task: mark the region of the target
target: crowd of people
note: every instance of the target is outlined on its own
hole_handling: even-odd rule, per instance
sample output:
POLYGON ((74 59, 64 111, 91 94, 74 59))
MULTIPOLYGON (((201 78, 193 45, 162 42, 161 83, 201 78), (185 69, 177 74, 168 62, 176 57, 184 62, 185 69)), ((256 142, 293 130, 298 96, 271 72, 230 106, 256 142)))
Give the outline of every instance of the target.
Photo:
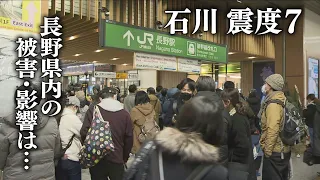
MULTIPOLYGON (((130 85, 128 96, 121 96, 118 89, 110 87, 100 88, 99 84, 93 87, 93 96, 88 101, 83 92, 71 89, 63 95, 60 101, 63 108, 62 112, 54 118, 39 113, 39 118, 36 132, 37 136, 36 143, 38 148, 30 153, 30 170, 25 171, 22 165, 25 157, 24 152, 18 149, 18 130, 15 124, 14 115, 5 118, 4 123, 0 129, 0 167, 4 172, 4 180, 35 179, 80 180, 84 156, 87 160, 91 159, 94 165, 90 166, 91 180, 145 180, 157 179, 164 180, 186 179, 219 180, 256 180, 260 173, 260 164, 263 163, 262 180, 289 180, 291 175, 291 146, 284 142, 281 133, 284 127, 287 112, 283 105, 288 101, 283 91, 285 82, 280 74, 274 74, 267 78, 262 89, 265 98, 260 97, 254 89, 246 99, 230 80, 225 82, 223 90, 216 88, 215 81, 210 77, 200 76, 196 82, 188 78, 184 79, 176 87, 167 89, 159 86, 155 89, 151 87, 144 91, 140 90, 134 85, 130 85), (104 157, 98 148, 107 146, 107 153, 104 157), (101 121, 107 123, 99 129, 95 128, 101 121), (83 149, 91 153, 83 155, 83 149), (108 132, 103 130, 110 128, 108 132)), ((316 157, 320 157, 319 136, 319 125, 315 120, 320 114, 320 103, 313 94, 307 96, 308 105, 303 112, 309 130, 310 142, 308 152, 316 157)), ((307 162, 311 165, 317 163, 315 157, 307 162)))

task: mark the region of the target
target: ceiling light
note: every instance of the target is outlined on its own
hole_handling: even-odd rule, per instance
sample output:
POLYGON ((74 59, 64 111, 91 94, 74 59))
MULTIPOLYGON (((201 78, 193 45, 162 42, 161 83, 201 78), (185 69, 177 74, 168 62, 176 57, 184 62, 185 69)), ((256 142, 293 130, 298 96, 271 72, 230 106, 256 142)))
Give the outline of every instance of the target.
POLYGON ((93 63, 97 63, 97 61, 93 61, 93 63))
POLYGON ((98 53, 104 51, 100 49, 97 49, 99 50, 94 51, 98 53))
POLYGON ((119 59, 121 58, 115 58, 117 57, 110 59, 114 61, 119 59))
POLYGON ((83 54, 75 54, 74 56, 78 57, 79 56, 83 54))
POLYGON ((250 56, 252 57, 248 57, 248 59, 255 59, 257 57, 250 56))
POLYGON ((236 68, 237 70, 241 70, 241 68, 236 68))
POLYGON ((73 36, 69 37, 69 40, 72 40, 76 39, 76 36, 73 36))
POLYGON ((242 1, 241 0, 237 0, 238 3, 242 3, 242 1))
POLYGON ((227 54, 231 55, 236 53, 235 52, 230 52, 227 54))
POLYGON ((123 66, 127 66, 129 64, 122 64, 123 66))

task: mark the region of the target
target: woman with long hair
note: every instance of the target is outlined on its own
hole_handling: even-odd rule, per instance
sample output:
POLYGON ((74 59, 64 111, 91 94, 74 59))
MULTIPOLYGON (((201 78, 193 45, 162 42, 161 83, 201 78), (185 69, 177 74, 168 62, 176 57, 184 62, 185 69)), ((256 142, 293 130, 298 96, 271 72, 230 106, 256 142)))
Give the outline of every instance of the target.
POLYGON ((238 89, 225 89, 221 94, 222 99, 225 107, 229 113, 230 117, 231 124, 231 128, 228 135, 228 139, 229 161, 228 165, 229 169, 229 179, 245 180, 249 179, 254 178, 256 174, 252 174, 253 154, 251 139, 250 124, 247 115, 246 109, 240 100, 239 96, 240 97, 238 89))
POLYGON ((168 180, 184 179, 219 180, 227 180, 227 171, 223 166, 218 163, 219 157, 219 149, 218 147, 224 134, 224 128, 223 130, 224 123, 222 115, 222 111, 219 107, 218 103, 212 101, 205 97, 194 97, 182 107, 176 124, 176 128, 166 128, 155 136, 155 139, 146 143, 137 154, 132 165, 128 170, 124 178, 127 180, 151 180, 155 179, 168 180))

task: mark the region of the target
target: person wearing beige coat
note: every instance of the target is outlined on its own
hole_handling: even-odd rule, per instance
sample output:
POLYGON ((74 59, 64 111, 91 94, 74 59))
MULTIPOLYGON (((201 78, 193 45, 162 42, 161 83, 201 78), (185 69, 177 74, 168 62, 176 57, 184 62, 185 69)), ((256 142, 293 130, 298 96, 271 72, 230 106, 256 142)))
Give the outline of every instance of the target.
POLYGON ((136 106, 133 108, 132 109, 130 114, 132 122, 133 122, 133 134, 134 138, 133 143, 133 147, 131 152, 134 154, 136 154, 139 150, 142 144, 138 139, 139 134, 141 133, 141 129, 144 124, 148 118, 155 118, 155 112, 148 96, 144 91, 138 91, 136 95, 135 102, 136 106))

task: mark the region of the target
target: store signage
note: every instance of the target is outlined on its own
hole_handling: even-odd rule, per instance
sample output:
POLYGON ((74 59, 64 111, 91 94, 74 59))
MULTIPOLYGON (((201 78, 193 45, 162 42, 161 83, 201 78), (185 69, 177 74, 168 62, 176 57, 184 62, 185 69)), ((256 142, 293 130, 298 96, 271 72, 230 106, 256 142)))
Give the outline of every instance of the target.
POLYGON ((112 69, 113 66, 109 64, 97 63, 94 64, 95 70, 96 71, 110 72, 114 69, 112 69))
POLYGON ((126 73, 116 73, 116 79, 127 79, 128 78, 128 74, 126 73))
POLYGON ((128 73, 128 79, 131 80, 138 80, 138 74, 136 73, 128 73))
POLYGON ((139 69, 151 69, 160 70, 177 71, 177 66, 176 57, 164 56, 155 55, 142 53, 135 53, 134 58, 134 68, 139 69))
POLYGON ((201 66, 201 61, 197 60, 186 59, 178 58, 178 71, 181 72, 187 72, 200 74, 201 66))
POLYGON ((95 71, 94 73, 94 77, 101 78, 116 78, 116 73, 114 72, 109 72, 95 71))
POLYGON ((104 31, 101 31, 100 37, 105 47, 109 47, 125 49, 133 51, 138 51, 148 53, 171 56, 188 58, 189 59, 196 59, 200 60, 217 62, 222 63, 227 63, 227 46, 217 45, 208 41, 199 40, 176 35, 170 35, 166 33, 150 29, 117 23, 112 21, 106 20, 104 27, 104 31))
POLYGON ((90 73, 94 71, 94 65, 92 64, 83 64, 85 65, 69 66, 68 66, 64 68, 62 68, 64 76, 65 75, 70 75, 79 74, 83 74, 87 72, 89 72, 90 73))

